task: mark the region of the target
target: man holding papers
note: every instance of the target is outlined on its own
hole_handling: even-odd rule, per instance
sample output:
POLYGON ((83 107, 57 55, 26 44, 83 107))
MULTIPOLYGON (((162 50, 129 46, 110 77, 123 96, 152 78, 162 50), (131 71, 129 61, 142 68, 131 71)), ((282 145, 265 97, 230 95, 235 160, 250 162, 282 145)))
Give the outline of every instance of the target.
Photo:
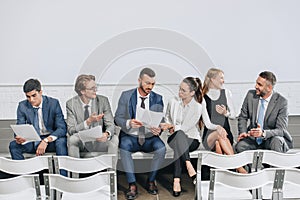
POLYGON ((137 191, 136 180, 134 172, 134 165, 131 154, 140 151, 151 153, 152 151, 154 154, 153 160, 151 166, 151 171, 149 175, 146 187, 147 191, 151 194, 156 195, 158 192, 155 182, 157 171, 164 160, 166 149, 164 143, 159 137, 161 130, 158 124, 155 127, 150 125, 145 126, 145 122, 151 113, 146 113, 146 116, 141 112, 139 106, 143 109, 158 112, 163 112, 163 103, 162 96, 152 91, 155 84, 155 72, 149 68, 144 68, 140 73, 138 81, 139 83, 139 87, 123 92, 119 100, 115 116, 115 124, 121 127, 120 138, 120 145, 119 143, 121 159, 126 175, 129 186, 128 190, 126 192, 126 199, 135 199, 137 195, 137 191))
POLYGON ((95 76, 82 74, 77 77, 75 85, 75 90, 78 95, 75 96, 67 101, 66 105, 67 117, 67 124, 69 136, 68 141, 68 151, 70 156, 80 158, 80 152, 90 152, 94 151, 99 152, 107 152, 117 155, 118 151, 118 137, 115 136, 115 128, 114 121, 110 105, 107 97, 96 94, 97 88, 95 80, 95 76))
POLYGON ((15 140, 11 142, 9 147, 12 159, 19 160, 24 159, 23 153, 33 153, 38 156, 42 155, 46 152, 56 152, 56 155, 67 155, 67 151, 66 126, 61 108, 58 100, 47 96, 42 95, 41 85, 39 81, 35 79, 29 79, 24 83, 23 90, 27 99, 20 102, 17 109, 17 124, 21 127, 14 127, 14 130, 19 130, 15 134, 15 140), (34 134, 38 134, 39 141, 34 141, 29 136, 27 141, 24 137, 29 135, 29 131, 34 137, 34 134), (22 132, 26 131, 23 137, 17 134, 22 132), (35 128, 23 125, 25 124, 30 124, 35 128))

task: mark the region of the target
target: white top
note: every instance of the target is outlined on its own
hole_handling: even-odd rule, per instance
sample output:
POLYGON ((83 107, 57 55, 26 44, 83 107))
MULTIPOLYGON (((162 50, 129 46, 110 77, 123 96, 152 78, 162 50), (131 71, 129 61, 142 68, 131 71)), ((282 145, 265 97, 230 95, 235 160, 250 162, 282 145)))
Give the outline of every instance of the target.
POLYGON ((181 100, 177 97, 172 99, 171 99, 168 104, 165 117, 165 122, 171 124, 175 125, 175 131, 181 130, 185 132, 186 135, 190 138, 197 139, 201 142, 200 134, 199 125, 198 127, 198 122, 202 114, 204 124, 208 129, 215 130, 217 129, 217 125, 211 123, 209 116, 206 109, 206 103, 204 99, 203 98, 202 104, 199 103, 193 98, 189 104, 184 107, 181 100))

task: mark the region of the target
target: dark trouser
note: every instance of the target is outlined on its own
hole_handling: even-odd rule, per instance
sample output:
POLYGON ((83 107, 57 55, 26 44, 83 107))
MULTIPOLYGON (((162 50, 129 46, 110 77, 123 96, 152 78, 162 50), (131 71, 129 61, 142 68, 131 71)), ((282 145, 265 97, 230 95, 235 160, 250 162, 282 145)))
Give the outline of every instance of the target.
POLYGON ((128 183, 136 182, 136 178, 134 172, 134 163, 131 155, 132 153, 140 151, 148 153, 153 153, 154 155, 151 165, 151 170, 150 174, 148 178, 148 181, 154 181, 156 178, 157 172, 159 168, 163 162, 165 158, 166 149, 163 141, 158 136, 146 137, 145 139, 145 143, 141 146, 138 142, 138 137, 133 136, 126 134, 122 134, 120 137, 120 144, 119 142, 121 161, 125 170, 128 183))
MULTIPOLYGON (((17 160, 23 160, 24 158, 23 153, 28 153, 35 154, 37 149, 38 144, 35 145, 35 142, 29 142, 23 145, 21 144, 16 143, 15 139, 14 141, 10 142, 9 148, 11 156, 12 159, 17 160)), ((67 150, 67 138, 65 137, 60 137, 62 138, 58 138, 53 142, 48 143, 48 145, 46 149, 46 152, 56 152, 56 155, 60 155, 64 156, 68 155, 67 150)), ((66 176, 67 174, 65 170, 61 170, 61 174, 66 176)), ((46 137, 47 136, 41 136, 42 139, 46 137)))
POLYGON ((169 145, 174 151, 174 160, 175 158, 174 165, 174 178, 181 178, 182 168, 183 165, 185 165, 185 161, 190 160, 189 152, 191 152, 199 148, 200 142, 196 139, 188 138, 184 132, 180 130, 175 132, 170 136, 169 135, 168 141, 167 141, 169 145))

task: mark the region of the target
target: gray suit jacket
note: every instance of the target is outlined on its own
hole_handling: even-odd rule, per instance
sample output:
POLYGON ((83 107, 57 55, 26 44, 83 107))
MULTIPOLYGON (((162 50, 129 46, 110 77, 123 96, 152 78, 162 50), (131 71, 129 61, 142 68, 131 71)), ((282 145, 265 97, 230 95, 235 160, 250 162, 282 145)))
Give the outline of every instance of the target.
MULTIPOLYGON (((103 132, 108 132, 112 135, 111 136, 115 134, 115 131, 114 120, 109 102, 107 97, 101 95, 97 95, 96 99, 92 99, 92 101, 91 112, 94 113, 99 114, 104 113, 104 117, 98 122, 92 123, 91 127, 99 126, 100 124, 103 128, 103 132)), ((67 117, 67 127, 69 135, 73 135, 73 134, 78 132, 79 131, 84 130, 84 113, 81 101, 79 96, 75 96, 67 101, 66 105, 67 117)))
MULTIPOLYGON (((280 136, 284 138, 290 148, 293 148, 293 142, 292 138, 287 129, 288 123, 288 104, 287 99, 278 93, 274 91, 267 108, 264 119, 264 125, 263 130, 265 131, 266 135, 265 139, 268 139, 274 136, 280 136)), ((259 101, 259 96, 257 96, 255 90, 249 90, 244 100, 241 110, 241 112, 238 118, 238 128, 239 134, 246 132, 252 128, 256 127, 257 117, 257 112, 259 101), (247 128, 247 121, 250 120, 250 123, 247 128)))

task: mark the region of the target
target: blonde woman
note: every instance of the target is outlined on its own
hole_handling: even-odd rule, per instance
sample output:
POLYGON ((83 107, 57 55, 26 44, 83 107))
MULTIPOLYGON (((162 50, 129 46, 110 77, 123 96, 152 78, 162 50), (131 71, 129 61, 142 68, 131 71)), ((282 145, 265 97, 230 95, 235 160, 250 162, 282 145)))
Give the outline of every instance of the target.
MULTIPOLYGON (((217 153, 230 155, 234 154, 233 147, 232 148, 233 140, 233 136, 230 127, 228 118, 234 119, 236 116, 233 105, 231 92, 228 90, 223 88, 224 80, 224 73, 222 70, 215 68, 210 68, 206 74, 203 86, 203 97, 206 102, 206 109, 212 123, 217 124, 221 126, 226 130, 226 134, 221 134, 214 130, 210 130, 205 127, 204 129, 202 138, 204 147, 208 150, 214 151, 217 153)), ((247 173, 243 167, 241 167, 236 170, 241 173, 247 173)))

